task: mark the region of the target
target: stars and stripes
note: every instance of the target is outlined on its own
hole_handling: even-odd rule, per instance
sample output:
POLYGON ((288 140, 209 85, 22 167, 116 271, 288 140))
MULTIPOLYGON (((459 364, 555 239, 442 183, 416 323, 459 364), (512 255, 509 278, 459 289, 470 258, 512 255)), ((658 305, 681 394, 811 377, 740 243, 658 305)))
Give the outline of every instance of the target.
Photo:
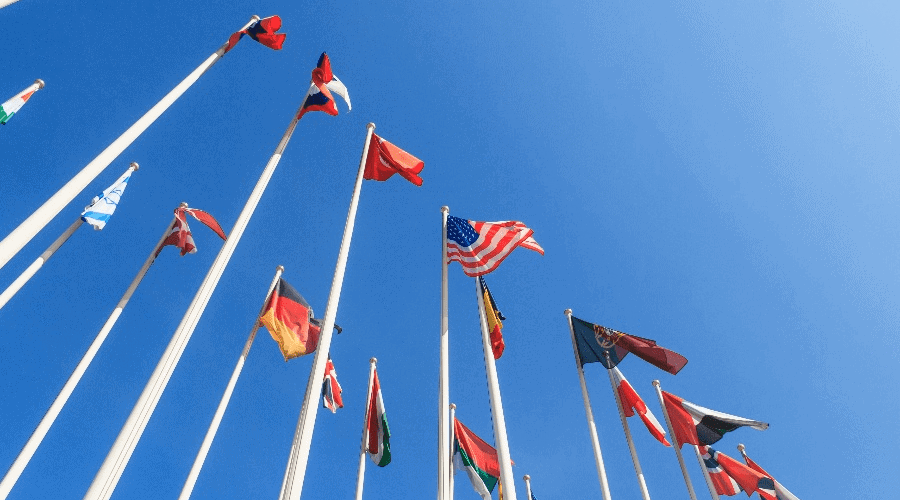
POLYGON ((468 220, 448 215, 447 226, 447 236, 448 240, 447 255, 450 262, 456 261, 461 264, 466 275, 476 277, 494 271, 507 256, 516 248, 520 246, 544 254, 543 248, 532 238, 533 231, 521 222, 515 221, 481 222, 468 220))

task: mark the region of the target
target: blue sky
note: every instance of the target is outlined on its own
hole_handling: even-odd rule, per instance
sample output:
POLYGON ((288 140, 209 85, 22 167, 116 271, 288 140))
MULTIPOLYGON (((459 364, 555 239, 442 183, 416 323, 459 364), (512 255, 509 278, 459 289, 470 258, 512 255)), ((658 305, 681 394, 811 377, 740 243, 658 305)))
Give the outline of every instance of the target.
MULTIPOLYGON (((113 498, 173 498, 183 483, 277 265, 286 266, 285 278, 323 314, 367 122, 375 122, 379 135, 425 160, 423 188, 398 179, 364 185, 337 321, 345 330, 330 347, 347 406, 337 414, 319 413, 304 490, 305 498, 350 497, 354 488, 369 357, 376 356, 392 434, 393 464, 366 470, 366 498, 419 498, 435 496, 441 206, 472 220, 524 220, 547 254, 518 250, 487 280, 505 317, 506 354, 497 362, 516 478, 528 473, 540 500, 600 496, 564 312, 654 340, 691 360, 676 377, 629 356, 619 367, 659 416, 650 380, 696 404, 771 423, 766 432, 743 429, 726 436, 716 448, 737 458, 737 443, 800 498, 887 497, 900 487, 900 478, 877 472, 895 468, 898 356, 897 196, 898 76, 894 4, 825 2, 641 5, 626 2, 370 3, 93 2, 86 4, 23 0, 0 10, 5 28, 0 99, 5 100, 40 77, 48 84, 0 131, 1 234, 5 236, 217 48, 253 14, 282 16, 287 40, 279 53, 246 39, 204 76, 0 272, 0 287, 9 284, 132 160, 140 163, 117 212, 102 233, 82 228, 0 312, 0 468, 7 469, 130 282, 181 201, 211 212, 228 232, 301 99, 318 55, 325 50, 354 101, 351 113, 304 116, 116 490, 113 498)), ((199 253, 182 258, 167 248, 152 268, 9 498, 82 498, 222 244, 213 233, 193 224, 199 253)), ((261 329, 197 485, 193 498, 274 498, 278 493, 312 358, 284 362, 273 340, 261 329)), ((451 398, 466 426, 493 443, 473 282, 453 263, 450 274, 451 398)), ((613 498, 638 498, 638 488, 606 376, 599 365, 585 368, 613 498)), ((633 421, 632 427, 651 498, 684 498, 686 494, 676 458, 633 421)), ((458 475, 456 498, 478 498, 458 475)), ((698 467, 688 460, 699 497, 706 497, 698 467)))

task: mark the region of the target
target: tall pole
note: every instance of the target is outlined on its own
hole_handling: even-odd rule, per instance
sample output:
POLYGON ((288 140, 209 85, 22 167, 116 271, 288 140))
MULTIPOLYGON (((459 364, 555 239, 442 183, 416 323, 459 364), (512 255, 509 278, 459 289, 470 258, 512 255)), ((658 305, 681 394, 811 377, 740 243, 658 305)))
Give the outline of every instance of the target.
POLYGON ((507 485, 503 500, 516 500, 516 491, 514 478, 512 470, 507 434, 497 371, 489 334, 486 318, 484 298, 478 277, 474 278, 476 291, 483 345, 483 350, 486 369, 494 432, 495 443, 497 450, 500 469, 500 482, 507 485))
MULTIPOLYGON (((131 297, 155 259, 157 250, 171 231, 177 219, 173 218, 157 243, 94 340, 57 396, 0 483, 0 500, 5 500, 56 419, 121 314, 131 297)), ((188 206, 184 202, 181 206, 188 206)))
POLYGON ((0 0, 0 8, 6 7, 7 6, 18 1, 19 0, 0 0))
POLYGON ((441 206, 442 219, 441 282, 440 342, 440 354, 438 430, 438 500, 451 500, 449 487, 451 447, 450 437, 453 424, 449 418, 449 331, 448 308, 448 288, 447 223, 449 212, 449 206, 441 206))
POLYGON ((358 467, 357 486, 355 500, 362 500, 365 466, 365 460, 367 449, 367 445, 369 437, 368 431, 368 427, 370 403, 372 400, 372 395, 374 376, 377 360, 374 356, 370 360, 370 369, 366 401, 362 430, 361 445, 358 467))
POLYGON ((367 133, 348 213, 330 292, 317 348, 293 442, 291 454, 282 487, 280 498, 284 500, 297 500, 301 495, 316 417, 319 406, 316 400, 319 394, 326 367, 341 290, 350 247, 368 150, 375 124, 370 122, 367 126, 367 133))
MULTIPOLYGON (((448 500, 452 500, 454 496, 455 472, 453 464, 453 453, 451 450, 451 454, 448 460, 451 465, 449 465, 450 469, 448 476, 448 500)), ((449 420, 452 424, 450 438, 451 448, 456 439, 455 432, 455 421, 456 405, 451 403, 449 407, 450 409, 449 420)))
MULTIPOLYGON (((612 389, 615 399, 618 411, 622 424, 631 455, 640 490, 643 500, 650 500, 650 498, 643 473, 631 435, 629 425, 626 418, 618 388, 613 377, 612 370, 607 369, 612 389)), ((609 352, 605 352, 608 367, 610 365, 609 352)))
POLYGON ((228 237, 208 272, 138 400, 84 498, 88 500, 108 500, 127 464, 191 336, 211 296, 246 228, 277 166, 295 128, 298 119, 296 111, 289 125, 249 197, 228 237))
POLYGON ((527 498, 526 500, 532 500, 532 496, 530 484, 530 476, 526 474, 523 478, 525 482, 526 486, 526 490, 527 498))
POLYGON ((269 301, 270 296, 284 270, 283 266, 279 265, 274 276, 260 310, 255 319, 242 352, 237 362, 232 375, 225 390, 203 441, 181 492, 178 500, 188 500, 190 497, 222 419, 251 348, 260 324, 259 317, 264 313, 269 301))
POLYGON ((668 413, 664 399, 661 390, 660 383, 657 379, 651 382, 656 390, 661 407, 663 415, 667 424, 667 427, 673 439, 672 443, 676 453, 682 472, 691 500, 697 500, 697 498, 690 479, 681 451, 681 445, 678 441, 668 413))
MULTIPOLYGON (((11 259, 48 223, 106 168, 193 84, 223 56, 227 45, 227 41, 181 82, 77 174, 15 229, 0 242, 0 269, 11 259)), ((255 15, 241 29, 245 29, 261 18, 255 15)))
MULTIPOLYGON (((72 235, 82 225, 83 221, 80 217, 64 232, 5 290, 0 295, 0 309, 2 309, 6 304, 36 273, 72 235)), ((132 162, 128 170, 135 171, 139 169, 138 163, 132 162)))
POLYGON ((598 437, 585 380, 581 361, 577 346, 572 319, 572 309, 567 309, 563 312, 567 317, 569 325, 575 360, 580 382, 590 436, 601 489, 602 496, 604 500, 611 500, 611 496, 609 488, 603 459, 598 437))
POLYGON ((697 445, 693 445, 694 450, 699 464, 710 493, 713 500, 719 500, 719 496, 704 461, 697 445))

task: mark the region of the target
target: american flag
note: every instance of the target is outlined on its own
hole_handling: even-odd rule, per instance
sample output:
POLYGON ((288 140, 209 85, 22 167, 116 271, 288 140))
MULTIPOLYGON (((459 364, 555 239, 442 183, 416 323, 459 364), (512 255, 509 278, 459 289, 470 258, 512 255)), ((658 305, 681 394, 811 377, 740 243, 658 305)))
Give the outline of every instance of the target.
POLYGON ((336 378, 336 374, 332 360, 329 357, 326 366, 322 392, 323 396, 323 407, 328 408, 332 413, 336 413, 337 408, 343 408, 341 393, 342 389, 336 378))
POLYGON ((447 248, 449 262, 455 261, 460 262, 466 275, 476 277, 494 271, 499 265, 516 247, 520 246, 544 254, 542 247, 532 238, 533 231, 520 222, 516 221, 481 222, 468 220, 448 215, 447 226, 448 250, 447 248))

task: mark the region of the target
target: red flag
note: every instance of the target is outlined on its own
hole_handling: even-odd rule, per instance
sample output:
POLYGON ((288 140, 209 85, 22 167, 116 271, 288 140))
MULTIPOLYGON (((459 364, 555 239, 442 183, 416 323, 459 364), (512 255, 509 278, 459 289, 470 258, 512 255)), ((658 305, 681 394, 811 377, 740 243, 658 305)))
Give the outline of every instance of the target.
POLYGON ((373 133, 371 139, 365 167, 364 178, 368 180, 386 181, 396 172, 417 186, 421 186, 423 182, 422 178, 417 175, 424 169, 424 162, 385 140, 373 133))
POLYGON ((220 225, 213 216, 202 210, 184 207, 175 209, 175 214, 176 220, 169 235, 157 249, 156 254, 157 257, 165 246, 172 245, 180 248, 182 257, 188 253, 196 253, 196 246, 186 219, 185 214, 189 214, 210 228, 224 240, 226 236, 220 225))
POLYGON ((712 410, 684 400, 676 395, 662 391, 666 411, 673 429, 677 446, 681 447, 685 443, 697 445, 708 445, 713 444, 720 440, 724 434, 741 427, 747 426, 760 430, 768 429, 768 423, 753 420, 712 410))
POLYGON ((281 18, 277 15, 262 19, 252 24, 244 30, 236 32, 230 36, 227 45, 223 54, 231 50, 245 34, 258 42, 266 46, 275 50, 280 50, 286 37, 284 33, 274 33, 281 28, 282 22, 281 18))
POLYGON ((671 446, 665 436, 665 431, 660 423, 631 385, 617 367, 613 367, 611 370, 621 400, 623 412, 627 418, 636 415, 638 415, 652 435, 665 446, 671 446))
POLYGON ((335 413, 337 408, 343 408, 342 395, 341 397, 342 389, 337 380, 336 373, 333 363, 329 356, 326 366, 322 392, 323 394, 323 406, 335 413))

